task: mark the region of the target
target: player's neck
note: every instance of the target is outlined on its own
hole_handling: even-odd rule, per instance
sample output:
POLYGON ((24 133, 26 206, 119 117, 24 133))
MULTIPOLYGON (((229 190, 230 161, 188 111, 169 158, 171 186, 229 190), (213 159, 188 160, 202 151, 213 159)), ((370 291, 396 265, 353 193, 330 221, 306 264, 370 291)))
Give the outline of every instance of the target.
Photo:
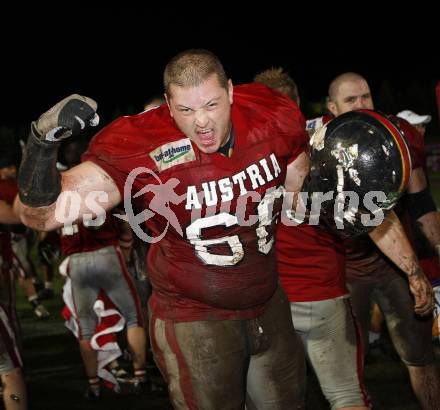
POLYGON ((227 138, 225 142, 222 146, 219 147, 218 152, 227 157, 229 157, 232 155, 234 144, 234 134, 232 126, 231 128, 227 138))

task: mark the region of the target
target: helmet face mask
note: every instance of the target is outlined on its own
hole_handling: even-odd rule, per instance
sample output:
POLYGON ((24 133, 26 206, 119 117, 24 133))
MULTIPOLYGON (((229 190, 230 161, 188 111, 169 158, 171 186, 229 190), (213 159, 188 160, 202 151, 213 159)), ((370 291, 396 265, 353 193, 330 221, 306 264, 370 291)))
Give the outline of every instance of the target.
POLYGON ((313 192, 334 192, 333 199, 321 203, 320 219, 326 226, 339 235, 351 237, 372 231, 381 221, 379 217, 394 207, 408 185, 411 168, 411 161, 408 146, 401 131, 383 115, 371 110, 359 110, 345 113, 332 120, 314 134, 312 138, 311 167, 307 183, 309 195, 313 192), (377 223, 369 224, 373 218, 377 223))

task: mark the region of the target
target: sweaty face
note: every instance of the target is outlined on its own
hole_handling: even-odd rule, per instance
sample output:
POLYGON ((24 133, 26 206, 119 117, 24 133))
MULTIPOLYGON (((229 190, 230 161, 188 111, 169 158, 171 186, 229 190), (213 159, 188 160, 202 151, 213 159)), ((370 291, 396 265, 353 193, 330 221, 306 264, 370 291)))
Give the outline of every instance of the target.
POLYGON ((334 116, 338 116, 344 113, 358 109, 374 109, 374 107, 369 87, 366 80, 356 80, 346 81, 340 84, 335 95, 334 100, 329 102, 328 107, 334 116))
POLYGON ((228 90, 221 86, 216 73, 209 77, 201 84, 195 87, 180 87, 171 83, 167 96, 167 101, 171 115, 179 129, 190 139, 196 144, 201 151, 208 154, 216 152, 227 140, 231 127, 231 106, 233 99, 233 92, 232 83, 229 79, 228 86, 228 90))

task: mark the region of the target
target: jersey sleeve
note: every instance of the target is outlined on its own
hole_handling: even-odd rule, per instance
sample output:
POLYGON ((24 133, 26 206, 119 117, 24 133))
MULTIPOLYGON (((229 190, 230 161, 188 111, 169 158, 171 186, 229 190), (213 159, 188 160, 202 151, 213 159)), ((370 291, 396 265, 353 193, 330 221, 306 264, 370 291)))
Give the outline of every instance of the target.
POLYGON ((301 153, 305 152, 308 154, 310 149, 309 140, 309 136, 305 128, 305 121, 300 112, 302 119, 297 120, 300 125, 301 123, 301 128, 295 127, 291 132, 292 144, 291 155, 288 161, 288 164, 292 163, 301 153))
POLYGON ((280 95, 279 104, 279 109, 277 110, 278 118, 277 123, 281 132, 284 136, 290 147, 289 148, 290 156, 288 160, 288 164, 292 163, 301 153, 309 151, 309 136, 306 130, 306 122, 304 117, 296 103, 292 100, 284 95, 280 95))

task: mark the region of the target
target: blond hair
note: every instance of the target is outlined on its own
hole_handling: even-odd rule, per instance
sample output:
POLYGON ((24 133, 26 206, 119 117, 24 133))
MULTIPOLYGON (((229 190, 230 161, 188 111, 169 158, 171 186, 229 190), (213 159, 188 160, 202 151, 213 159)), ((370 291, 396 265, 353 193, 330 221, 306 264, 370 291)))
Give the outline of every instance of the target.
POLYGON ((223 66, 217 56, 208 50, 200 49, 190 49, 180 53, 171 59, 168 63, 164 71, 164 76, 163 78, 165 91, 168 95, 170 85, 174 84, 180 87, 196 87, 202 83, 213 74, 217 75, 220 85, 228 90, 228 79, 224 70, 223 66))
POLYGON ((283 68, 279 67, 273 67, 255 75, 254 80, 256 82, 264 84, 269 87, 277 90, 282 93, 287 95, 299 105, 299 95, 297 85, 287 72, 285 72, 283 68))

